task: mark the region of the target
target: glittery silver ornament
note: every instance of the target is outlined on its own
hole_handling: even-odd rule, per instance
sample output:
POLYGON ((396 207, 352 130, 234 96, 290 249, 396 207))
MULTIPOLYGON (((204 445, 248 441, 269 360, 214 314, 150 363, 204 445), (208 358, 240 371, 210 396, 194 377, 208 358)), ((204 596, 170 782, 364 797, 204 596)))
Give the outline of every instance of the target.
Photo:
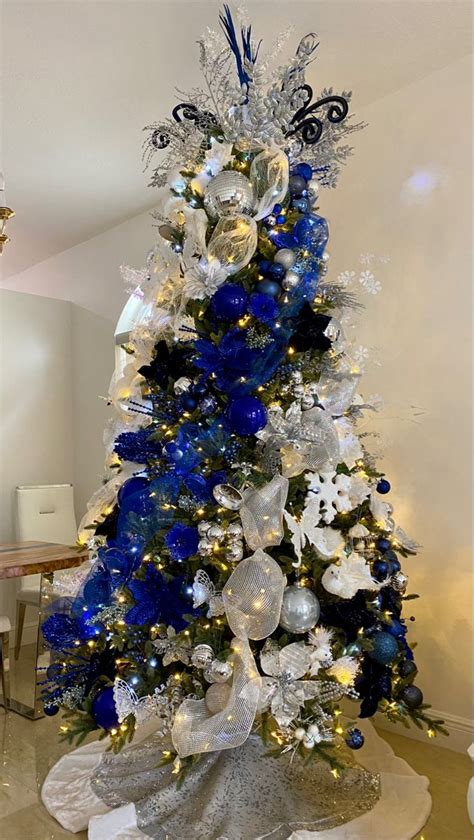
POLYGON ((292 388, 292 392, 295 397, 295 398, 300 399, 304 396, 305 392, 305 387, 301 384, 297 384, 292 388))
POLYGON ((281 285, 284 290, 289 291, 297 287, 301 281, 301 277, 295 272, 291 270, 288 270, 285 275, 282 281, 281 285))
POLYGON ((314 406, 314 398, 311 394, 307 393, 305 393, 302 398, 301 401, 301 406, 303 410, 308 410, 314 406))
POLYGON ((296 260, 296 255, 291 249, 285 248, 276 252, 274 258, 274 262, 282 265, 287 270, 291 268, 294 264, 296 260))
POLYGON ((297 370, 293 370, 290 375, 290 379, 292 383, 297 384, 298 384, 302 383, 303 379, 303 375, 301 371, 297 370))
POLYGON ((301 586, 293 585, 288 587, 284 591, 280 619, 280 626, 292 633, 304 633, 311 629, 318 621, 320 614, 320 605, 318 599, 309 588, 301 586))
POLYGON ((193 666, 202 669, 207 668, 214 659, 214 652, 211 646, 204 644, 199 644, 194 649, 191 656, 191 661, 193 666))
POLYGON ((174 390, 177 395, 180 395, 188 391, 192 384, 192 380, 190 378, 183 376, 176 380, 174 384, 174 390))
POLYGON ((243 529, 240 523, 236 522, 231 522, 227 527, 227 535, 228 539, 233 541, 240 540, 243 534, 243 529))
POLYGON ((227 170, 220 173, 209 182, 204 197, 204 205, 207 212, 213 219, 223 215, 242 214, 251 215, 255 206, 255 194, 254 187, 246 176, 236 171, 227 170))
POLYGON ((208 683, 224 683, 231 677, 233 669, 231 663, 226 661, 224 662, 216 659, 204 670, 204 677, 208 683))
POLYGON ((218 484, 212 490, 215 499, 221 507, 231 510, 239 510, 243 503, 243 497, 239 490, 229 484, 218 484))
POLYGON ((406 590, 408 582, 408 576, 401 572, 398 572, 392 576, 391 581, 391 585, 394 590, 403 594, 406 590))
POLYGON ((222 541, 225 535, 225 532, 222 526, 215 524, 210 527, 206 537, 210 540, 219 542, 222 541))

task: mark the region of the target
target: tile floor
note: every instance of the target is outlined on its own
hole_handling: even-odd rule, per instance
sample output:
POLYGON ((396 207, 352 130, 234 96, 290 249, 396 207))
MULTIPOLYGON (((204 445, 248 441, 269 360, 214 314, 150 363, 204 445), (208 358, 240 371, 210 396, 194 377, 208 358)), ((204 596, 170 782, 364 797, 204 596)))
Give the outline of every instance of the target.
MULTIPOLYGON (((86 840, 86 833, 73 835, 60 827, 47 813, 40 802, 38 791, 50 768, 60 756, 71 748, 59 740, 58 732, 60 721, 58 717, 30 721, 14 713, 5 714, 0 707, 0 840, 61 840, 74 837, 78 840, 86 840)), ((468 781, 472 773, 472 765, 468 757, 430 743, 419 742, 391 732, 380 731, 381 735, 389 742, 396 754, 406 759, 417 772, 429 777, 433 804, 432 814, 424 830, 413 840, 474 840, 466 809, 466 792, 468 781)), ((17 690, 26 691, 26 672, 31 673, 33 646, 26 646, 16 666, 18 686, 13 675, 12 686, 17 690)), ((25 702, 31 701, 26 696, 20 698, 25 702)))

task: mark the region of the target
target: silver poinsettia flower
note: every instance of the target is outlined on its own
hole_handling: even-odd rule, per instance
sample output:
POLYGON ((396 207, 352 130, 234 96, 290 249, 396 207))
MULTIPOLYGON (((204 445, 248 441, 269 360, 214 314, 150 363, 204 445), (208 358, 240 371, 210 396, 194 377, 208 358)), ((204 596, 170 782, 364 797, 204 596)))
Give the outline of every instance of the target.
POLYGON ((318 406, 304 412, 296 400, 285 413, 280 406, 268 409, 268 418, 266 427, 257 433, 257 437, 264 441, 267 447, 281 452, 282 474, 288 478, 298 475, 306 468, 316 471, 329 464, 337 463, 339 452, 339 442, 336 428, 330 415, 318 406))

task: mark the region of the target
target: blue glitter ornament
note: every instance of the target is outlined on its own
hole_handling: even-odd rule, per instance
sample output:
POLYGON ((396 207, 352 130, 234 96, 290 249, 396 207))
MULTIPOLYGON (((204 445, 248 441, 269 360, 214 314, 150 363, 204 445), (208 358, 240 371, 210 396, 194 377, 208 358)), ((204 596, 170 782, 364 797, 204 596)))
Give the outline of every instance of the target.
POLYGON ((59 711, 59 706, 51 703, 49 704, 45 704, 43 709, 46 716, 55 716, 59 711))
POLYGON ((99 692, 94 699, 92 705, 92 715, 98 726, 107 730, 118 727, 119 723, 114 698, 113 687, 106 687, 99 692))
POLYGON ((399 698, 409 709, 415 709, 419 707, 423 702, 423 693, 417 686, 413 685, 409 685, 402 689, 400 693, 399 698))
POLYGON ((263 429, 266 424, 267 418, 267 413, 265 407, 258 398, 251 396, 245 396, 231 401, 228 411, 228 417, 231 428, 235 433, 244 436, 250 436, 263 429))
POLYGON ((218 319, 237 320, 246 314, 248 302, 248 294, 242 287, 236 284, 226 283, 216 291, 211 300, 211 310, 213 315, 218 319))
POLYGON ((347 736, 345 742, 349 748, 353 750, 357 750, 361 748, 364 744, 365 740, 362 733, 359 729, 355 728, 348 731, 347 736))
POLYGON ((296 165, 293 170, 293 174, 298 175, 306 181, 310 181, 313 175, 313 171, 311 165, 305 162, 301 162, 296 165))
POLYGON ((406 678, 414 674, 418 671, 417 667, 414 661, 408 659, 401 662, 398 667, 398 672, 402 678, 406 678))
POLYGON ((384 665, 388 665, 394 660, 398 653, 398 645, 396 639, 390 634, 384 631, 377 631, 371 638, 373 645, 373 649, 368 652, 369 657, 379 664, 384 665))
POLYGON ((273 263, 269 269, 268 274, 271 279, 275 281, 281 281, 285 275, 286 271, 285 267, 279 263, 273 263))
POLYGON ((149 479, 144 476, 133 476, 124 482, 120 488, 117 497, 119 505, 120 505, 131 495, 144 489, 149 483, 149 479))
POLYGON ((376 486, 376 488, 377 492, 383 495, 389 493, 390 489, 391 489, 391 485, 389 481, 385 479, 380 479, 376 486))

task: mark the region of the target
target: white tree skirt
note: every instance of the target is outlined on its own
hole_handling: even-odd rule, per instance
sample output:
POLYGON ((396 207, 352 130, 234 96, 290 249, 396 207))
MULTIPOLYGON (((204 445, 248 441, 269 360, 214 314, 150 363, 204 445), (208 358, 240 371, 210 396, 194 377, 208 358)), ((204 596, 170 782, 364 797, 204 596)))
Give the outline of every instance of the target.
MULTIPOLYGON (((360 724, 366 739, 365 746, 357 756, 359 763, 372 773, 381 774, 381 797, 373 808, 355 819, 338 827, 319 831, 298 831, 292 834, 291 840, 397 840, 411 840, 423 827, 430 813, 431 803, 427 778, 419 775, 403 760, 395 756, 391 748, 376 732, 370 722, 365 721, 360 724)), ((90 783, 92 775, 101 762, 107 742, 95 742, 78 749, 60 759, 50 772, 42 787, 42 800, 49 813, 66 829, 74 833, 88 829, 88 840, 144 840, 147 836, 138 827, 134 803, 110 809, 94 793, 90 783)))

